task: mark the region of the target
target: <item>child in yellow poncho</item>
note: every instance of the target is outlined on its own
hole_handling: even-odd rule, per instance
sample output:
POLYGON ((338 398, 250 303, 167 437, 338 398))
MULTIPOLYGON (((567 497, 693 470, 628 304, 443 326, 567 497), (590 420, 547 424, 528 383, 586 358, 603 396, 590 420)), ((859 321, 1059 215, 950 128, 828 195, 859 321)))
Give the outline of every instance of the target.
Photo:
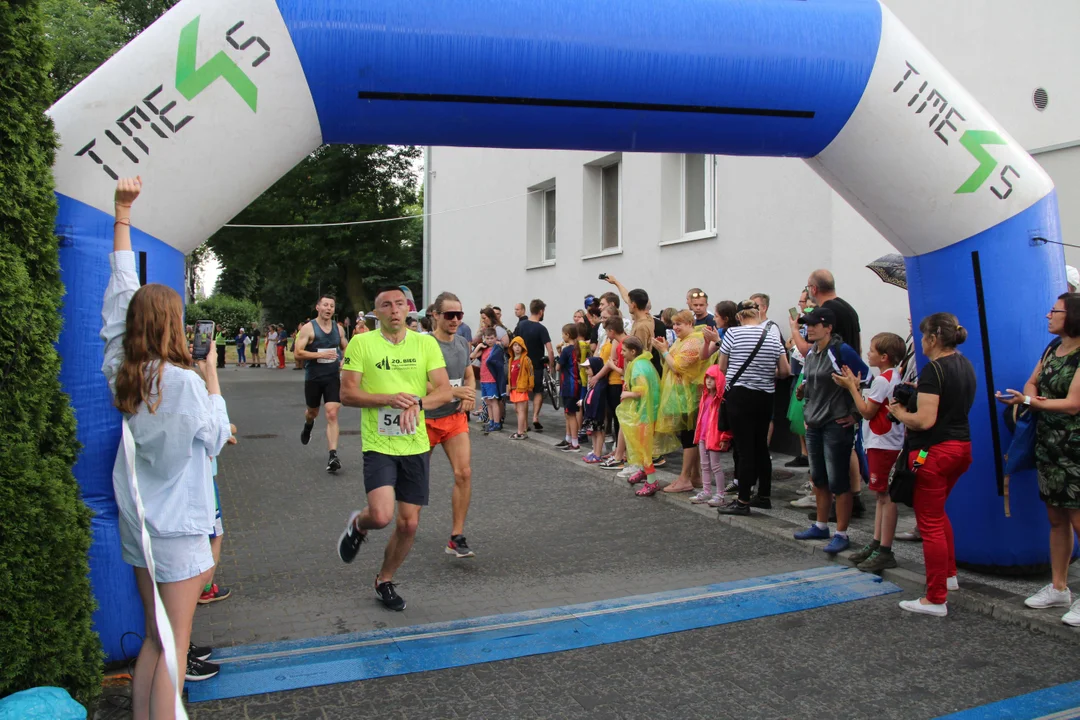
POLYGON ((661 380, 652 363, 652 355, 645 351, 641 339, 628 335, 622 343, 626 365, 621 402, 616 411, 626 448, 628 462, 643 469, 627 479, 630 484, 646 483, 635 493, 639 496, 652 496, 659 488, 658 483, 650 478, 654 473, 653 458, 671 451, 679 445, 673 436, 656 433, 656 426, 660 397, 661 380))
POLYGON ((676 481, 664 488, 664 492, 687 492, 700 483, 700 471, 698 451, 694 438, 701 384, 709 362, 701 357, 704 341, 703 334, 694 327, 694 315, 687 309, 673 315, 672 322, 676 340, 669 349, 666 339, 658 338, 653 340, 654 349, 661 353, 666 367, 661 380, 660 405, 657 422, 657 432, 678 437, 684 450, 682 472, 676 481))

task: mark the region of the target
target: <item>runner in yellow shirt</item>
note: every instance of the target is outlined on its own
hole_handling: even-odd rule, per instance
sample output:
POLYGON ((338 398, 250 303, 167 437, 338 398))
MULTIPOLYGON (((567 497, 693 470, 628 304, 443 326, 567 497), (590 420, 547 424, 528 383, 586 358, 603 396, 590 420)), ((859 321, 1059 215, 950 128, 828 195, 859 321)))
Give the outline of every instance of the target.
POLYGON ((413 546, 421 508, 428 503, 430 449, 423 409, 434 409, 454 400, 441 349, 433 337, 408 330, 405 325, 409 306, 405 294, 398 288, 388 288, 377 293, 374 311, 380 326, 378 331, 354 336, 346 349, 342 368, 341 399, 344 406, 360 407, 367 508, 352 513, 339 540, 338 557, 351 564, 369 530, 386 528, 396 514, 395 529, 385 552, 382 566, 375 579, 376 595, 387 608, 401 612, 407 604, 397 593, 392 579, 413 546), (426 393, 429 382, 433 392, 426 393))

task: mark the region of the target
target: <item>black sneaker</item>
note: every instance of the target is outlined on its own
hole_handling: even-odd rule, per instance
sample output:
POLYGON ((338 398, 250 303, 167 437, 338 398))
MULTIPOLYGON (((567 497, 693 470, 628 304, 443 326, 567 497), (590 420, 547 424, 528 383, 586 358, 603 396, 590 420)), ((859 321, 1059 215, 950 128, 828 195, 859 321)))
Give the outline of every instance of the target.
POLYGON ((451 537, 445 549, 445 553, 452 555, 458 558, 470 558, 475 556, 475 553, 469 548, 464 535, 456 535, 451 537))
POLYGON ((562 449, 570 446, 572 444, 564 439, 565 440, 561 441, 554 446, 557 449, 562 449))
POLYGON ((653 458, 653 464, 654 468, 664 467, 667 463, 666 457, 662 456, 657 458, 653 458))
POLYGON ((357 529, 355 525, 355 519, 360 515, 360 511, 355 511, 349 517, 346 529, 342 533, 339 539, 338 550, 338 554, 342 561, 346 563, 351 563, 358 553, 360 546, 366 539, 366 534, 357 529))
POLYGON ((751 505, 736 501, 717 509, 718 515, 751 516, 751 505))
POLYGON ((305 423, 301 435, 301 443, 306 446, 310 440, 313 427, 313 423, 305 423))
POLYGON ((738 490, 738 486, 737 481, 733 480, 729 481, 725 487, 725 494, 739 491, 738 490))
POLYGON ((805 467, 809 466, 808 456, 801 455, 796 457, 792 460, 786 463, 785 463, 784 467, 790 468, 805 467))
POLYGON ((531 424, 533 424, 533 428, 538 432, 542 432, 544 429, 543 425, 538 421, 535 421, 531 424))
POLYGON ((341 462, 335 451, 330 451, 328 462, 326 469, 327 472, 332 474, 341 469, 341 462))
POLYGON ((189 643, 188 658, 191 659, 193 658, 200 661, 206 661, 212 656, 212 648, 208 647, 197 646, 193 643, 189 643))
POLYGON ((196 682, 209 679, 217 675, 220 671, 221 666, 188 656, 185 677, 187 682, 196 682))
POLYGON ((377 577, 375 590, 378 597, 382 604, 389 609, 396 611, 403 611, 406 607, 406 602, 401 596, 397 594, 394 583, 390 581, 379 583, 377 577))
POLYGON ((749 505, 750 507, 762 509, 772 509, 771 500, 770 498, 763 498, 755 494, 751 499, 749 505))

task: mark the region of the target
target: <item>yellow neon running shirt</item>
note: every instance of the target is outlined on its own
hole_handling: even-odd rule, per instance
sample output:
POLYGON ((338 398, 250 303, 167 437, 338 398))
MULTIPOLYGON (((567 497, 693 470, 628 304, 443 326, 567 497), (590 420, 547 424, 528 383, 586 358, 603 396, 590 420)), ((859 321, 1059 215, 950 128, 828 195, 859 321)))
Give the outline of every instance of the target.
MULTIPOLYGON (((421 397, 427 396, 428 372, 445 367, 443 355, 434 337, 407 330, 404 341, 396 345, 388 341, 379 330, 354 336, 350 341, 344 355, 342 371, 363 373, 359 386, 365 393, 390 395, 404 392, 421 397)), ((419 416, 416 432, 410 435, 400 434, 400 411, 389 407, 361 408, 361 430, 364 452, 373 451, 388 455, 403 456, 427 453, 430 449, 423 412, 419 416)))

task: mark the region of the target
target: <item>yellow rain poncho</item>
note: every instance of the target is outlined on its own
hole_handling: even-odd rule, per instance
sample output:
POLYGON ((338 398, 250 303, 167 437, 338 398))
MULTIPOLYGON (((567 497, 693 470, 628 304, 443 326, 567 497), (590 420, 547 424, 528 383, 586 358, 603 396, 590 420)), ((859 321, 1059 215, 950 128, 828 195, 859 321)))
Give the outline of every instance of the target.
POLYGON ((700 358, 705 339, 700 332, 695 331, 681 340, 677 340, 669 351, 674 368, 667 364, 661 382, 661 392, 659 416, 657 422, 657 431, 670 436, 686 430, 694 430, 700 396, 700 388, 709 362, 700 358))
POLYGON ((677 449, 679 445, 677 439, 670 435, 656 432, 660 396, 661 380, 652 363, 652 354, 645 352, 633 361, 625 371, 624 390, 639 394, 638 398, 623 400, 616 410, 626 445, 628 463, 644 468, 652 467, 654 458, 677 449))

